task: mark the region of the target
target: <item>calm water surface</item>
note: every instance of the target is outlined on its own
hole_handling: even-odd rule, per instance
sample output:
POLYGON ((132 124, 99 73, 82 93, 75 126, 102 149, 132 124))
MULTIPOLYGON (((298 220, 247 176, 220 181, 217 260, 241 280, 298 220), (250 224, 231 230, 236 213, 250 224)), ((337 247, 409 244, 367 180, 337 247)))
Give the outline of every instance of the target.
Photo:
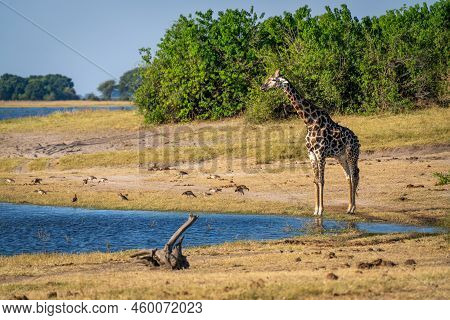
MULTIPOLYGON (((0 255, 10 255, 24 253, 49 252, 66 252, 71 253, 97 251, 115 251, 127 249, 152 248, 161 247, 187 218, 187 213, 173 212, 105 210, 93 210, 80 208, 24 205, 0 203, 0 255)), ((285 238, 310 232, 315 224, 313 218, 266 215, 227 214, 199 213, 199 219, 187 230, 184 245, 189 246, 207 245, 240 240, 264 240, 285 238)), ((379 223, 356 223, 350 227, 371 233, 416 232, 433 233, 443 231, 436 228, 379 223)), ((340 221, 323 220, 324 232, 334 233, 349 227, 348 223, 340 221)))
POLYGON ((58 112, 76 112, 86 110, 107 110, 111 111, 122 110, 133 110, 136 108, 132 106, 103 106, 99 107, 0 107, 0 120, 25 117, 46 116, 53 113, 58 112))

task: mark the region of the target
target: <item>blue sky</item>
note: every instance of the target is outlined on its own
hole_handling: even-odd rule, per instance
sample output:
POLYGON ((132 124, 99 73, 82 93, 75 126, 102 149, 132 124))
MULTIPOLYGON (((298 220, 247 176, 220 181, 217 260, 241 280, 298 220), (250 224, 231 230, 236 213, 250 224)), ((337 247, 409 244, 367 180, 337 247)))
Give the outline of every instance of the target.
POLYGON ((98 84, 113 77, 119 78, 123 73, 139 64, 138 48, 149 47, 154 49, 162 36, 180 14, 187 14, 210 9, 217 11, 229 8, 239 8, 248 9, 253 5, 257 13, 265 12, 267 17, 280 14, 284 11, 293 11, 300 6, 307 5, 311 8, 314 15, 323 13, 326 5, 334 7, 346 2, 353 15, 358 17, 380 15, 389 9, 400 8, 403 4, 410 5, 424 2, 431 4, 437 1, 367 0, 327 1, 322 0, 312 1, 265 0, 255 1, 202 1, 198 0, 190 1, 177 0, 155 1, 133 0, 128 1, 108 0, 79 0, 75 1, 43 0, 36 1, 24 0, 0 0, 0 74, 9 73, 21 75, 57 73, 69 76, 73 79, 77 93, 82 94, 95 91, 98 84), (94 63, 89 62, 35 26, 19 15, 25 16, 94 63), (9 9, 5 4, 16 10, 19 14, 9 9))

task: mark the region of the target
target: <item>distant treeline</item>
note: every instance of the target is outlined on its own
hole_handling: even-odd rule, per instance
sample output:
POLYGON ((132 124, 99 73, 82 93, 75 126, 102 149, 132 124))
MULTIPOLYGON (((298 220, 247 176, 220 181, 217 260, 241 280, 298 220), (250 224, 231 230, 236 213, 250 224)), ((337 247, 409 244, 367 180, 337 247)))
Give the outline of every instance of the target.
POLYGON ((57 74, 53 74, 24 77, 10 74, 3 74, 0 78, 0 100, 75 100, 79 99, 78 95, 76 94, 72 80, 65 76, 57 74))
POLYGON ((158 46, 155 57, 151 56, 150 49, 141 49, 143 64, 141 71, 141 84, 135 94, 135 101, 148 122, 182 121, 196 119, 215 119, 237 115, 245 111, 250 119, 263 120, 289 115, 288 102, 280 91, 260 92, 259 87, 264 78, 279 68, 294 84, 303 96, 332 112, 351 113, 369 113, 381 111, 401 111, 419 104, 434 103, 444 103, 448 92, 448 81, 450 0, 441 0, 430 6, 425 4, 388 11, 383 16, 355 18, 345 5, 335 9, 327 7, 324 15, 312 16, 309 7, 301 7, 293 13, 286 12, 282 15, 265 19, 251 10, 227 10, 214 15, 212 11, 198 12, 193 16, 181 16, 166 33, 158 46))
MULTIPOLYGON (((74 84, 71 78, 58 74, 38 75, 34 75, 27 77, 22 77, 7 73, 0 76, 0 100, 45 100, 49 101, 56 100, 77 100, 82 98, 75 93, 74 84)), ((100 97, 92 93, 88 93, 85 97, 86 100, 108 100, 113 99, 130 100, 139 84, 139 76, 138 67, 125 72, 120 78, 117 84, 115 80, 108 80, 99 84, 98 89, 101 94, 100 97), (115 90, 117 94, 113 96, 115 90)))
MULTIPOLYGON (((107 100, 114 98, 118 98, 122 100, 131 100, 135 91, 140 83, 139 68, 134 68, 123 73, 117 84, 115 80, 108 80, 100 83, 97 89, 101 94, 102 99, 107 100), (113 93, 116 91, 118 93, 118 97, 113 97, 113 93)), ((101 98, 97 98, 93 93, 89 93, 86 98, 90 100, 97 100, 101 98)))

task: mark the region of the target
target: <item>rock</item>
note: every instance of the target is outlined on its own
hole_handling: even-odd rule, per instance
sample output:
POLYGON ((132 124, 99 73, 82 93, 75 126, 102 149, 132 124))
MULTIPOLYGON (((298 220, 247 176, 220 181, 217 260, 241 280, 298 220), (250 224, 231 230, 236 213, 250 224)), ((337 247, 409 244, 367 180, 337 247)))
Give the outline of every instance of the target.
POLYGON ((334 252, 330 252, 329 255, 329 257, 330 259, 337 258, 335 253, 334 252))
POLYGON ((333 273, 328 273, 326 277, 328 279, 333 280, 337 280, 339 277, 333 273))
POLYGON ((294 260, 297 262, 301 262, 302 261, 301 257, 298 257, 294 260))

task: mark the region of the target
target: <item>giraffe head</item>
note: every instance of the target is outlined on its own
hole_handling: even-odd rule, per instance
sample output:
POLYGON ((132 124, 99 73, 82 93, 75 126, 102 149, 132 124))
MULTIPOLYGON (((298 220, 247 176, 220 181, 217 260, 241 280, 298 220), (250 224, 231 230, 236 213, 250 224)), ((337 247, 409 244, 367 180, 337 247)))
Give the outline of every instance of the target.
POLYGON ((264 83, 261 87, 261 90, 265 91, 272 88, 277 88, 281 87, 286 84, 287 84, 287 80, 283 77, 280 75, 280 71, 278 70, 276 70, 273 76, 269 77, 264 83))

